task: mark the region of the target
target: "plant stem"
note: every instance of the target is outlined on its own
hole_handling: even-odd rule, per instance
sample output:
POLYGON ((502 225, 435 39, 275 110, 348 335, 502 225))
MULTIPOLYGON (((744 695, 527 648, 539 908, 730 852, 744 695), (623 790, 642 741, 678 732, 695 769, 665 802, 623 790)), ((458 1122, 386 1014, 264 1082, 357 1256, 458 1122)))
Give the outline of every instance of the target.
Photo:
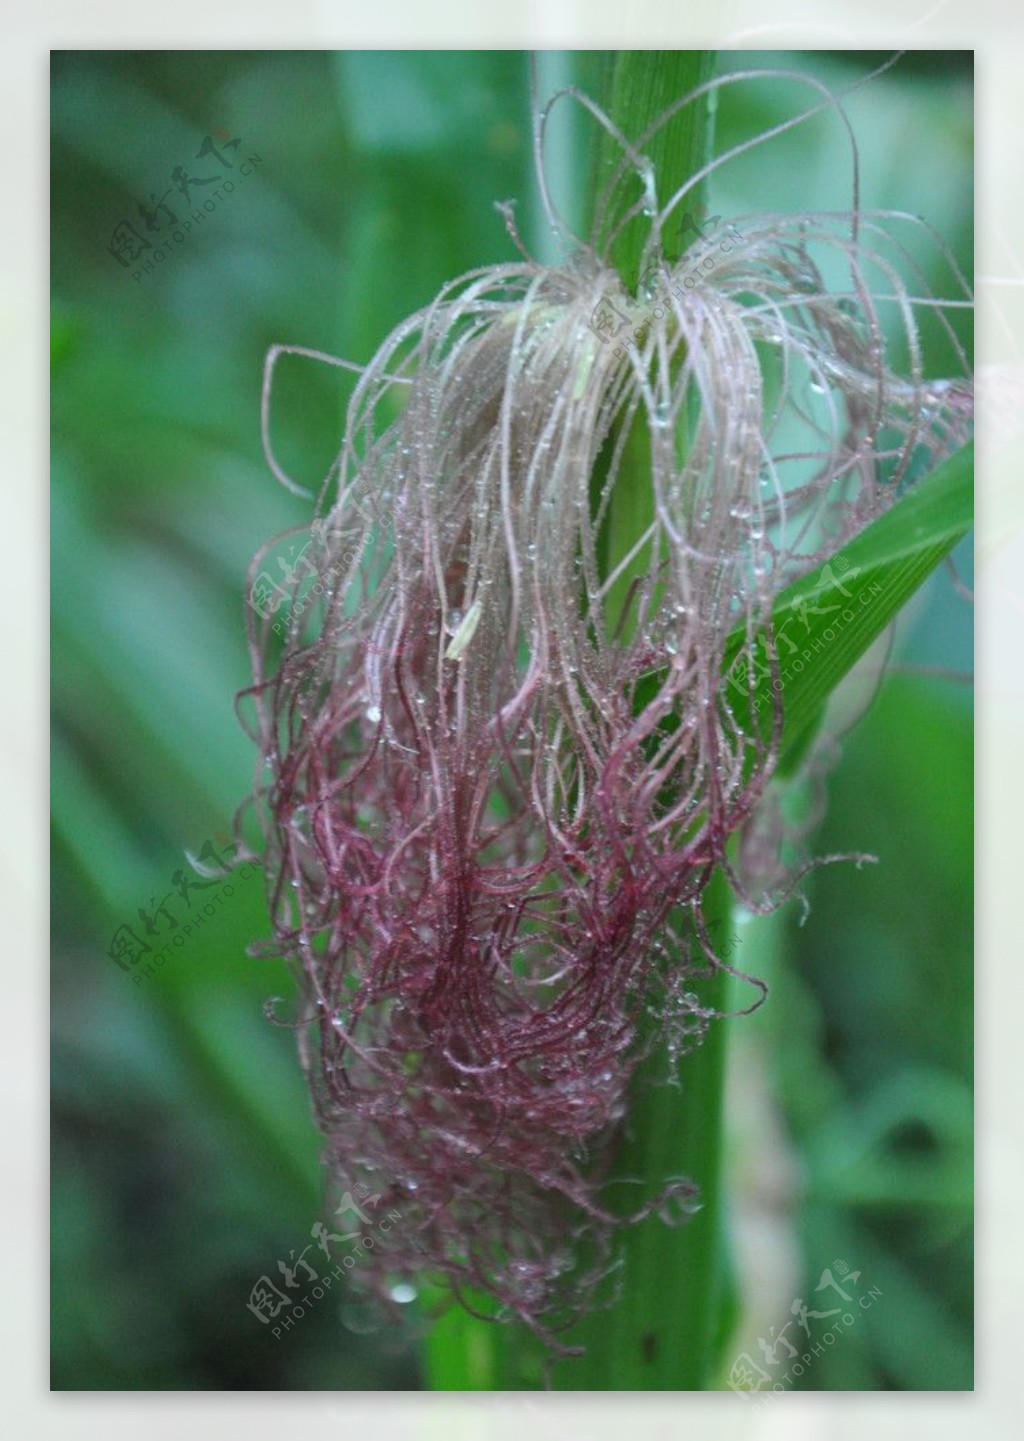
MULTIPOLYGON (((715 65, 715 51, 619 51, 605 71, 603 102, 607 113, 629 142, 639 141, 649 126, 675 102, 712 77, 715 65)), ((650 163, 661 205, 692 175, 702 168, 709 153, 711 139, 707 99, 701 98, 677 111, 642 147, 642 153, 650 163)), ((651 227, 650 217, 640 212, 629 221, 612 245, 611 258, 627 290, 634 292, 639 278, 643 248, 651 227)), ((601 130, 591 177, 591 214, 595 215, 598 196, 623 159, 619 142, 601 130)), ((636 171, 626 172, 620 195, 631 206, 643 193, 636 171)), ((678 258, 687 243, 666 231, 662 244, 669 262, 678 258)), ((690 209, 702 205, 704 185, 691 192, 690 209)))
MULTIPOLYGON (((721 1020, 713 1020, 700 1048, 673 1064, 662 1047, 634 1073, 629 1116, 611 1174, 620 1178, 641 1178, 649 1189, 684 1174, 699 1186, 699 1211, 681 1226, 670 1226, 656 1214, 625 1230, 622 1242, 622 1295, 611 1309, 593 1313, 568 1340, 580 1340, 587 1348, 585 1357, 558 1363, 553 1376, 554 1389, 657 1390, 700 1390, 709 1387, 717 1367, 724 1320, 724 1244, 721 1189, 722 1123, 726 1028, 721 1020), (679 1085, 664 1083, 674 1073, 679 1085)), ((723 875, 717 872, 704 895, 704 920, 716 938, 724 935, 731 909, 729 888, 723 875)), ((700 989, 702 1003, 720 1012, 728 1007, 729 975, 720 969, 700 989)))
MULTIPOLYGON (((653 1188, 678 1175, 688 1175, 699 1187, 700 1211, 678 1230, 654 1215, 626 1232, 622 1241, 623 1295, 613 1309, 590 1316, 580 1329, 587 1356, 557 1365, 553 1380, 556 1389, 699 1390, 711 1384, 723 1321, 723 1248, 720 1187, 725 1034, 721 1021, 713 1021, 702 1046, 675 1065, 661 1046, 633 1076, 629 1117, 614 1164, 614 1176, 640 1179, 653 1188), (679 1086, 663 1083, 673 1073, 679 1086)), ((714 64, 713 52, 622 52, 612 69, 606 110, 628 139, 637 139, 669 105, 711 76, 714 64)), ((642 148, 651 163, 661 204, 704 163, 710 144, 707 103, 701 99, 679 110, 642 148)), ((643 416, 639 418, 628 444, 609 522, 608 559, 613 566, 650 524, 653 508, 643 416)), ((612 258, 627 289, 635 289, 650 219, 638 214, 612 244, 612 258)), ((729 932, 730 891, 720 873, 707 888, 702 906, 711 935, 724 938, 729 932)), ((606 183, 619 158, 617 143, 604 135, 593 174, 596 190, 606 183)), ((729 975, 719 970, 702 987, 702 1002, 716 1011, 725 1010, 729 975)), ((699 207, 703 197, 698 188, 691 203, 699 207)), ((627 577, 618 588, 625 599, 627 577)))

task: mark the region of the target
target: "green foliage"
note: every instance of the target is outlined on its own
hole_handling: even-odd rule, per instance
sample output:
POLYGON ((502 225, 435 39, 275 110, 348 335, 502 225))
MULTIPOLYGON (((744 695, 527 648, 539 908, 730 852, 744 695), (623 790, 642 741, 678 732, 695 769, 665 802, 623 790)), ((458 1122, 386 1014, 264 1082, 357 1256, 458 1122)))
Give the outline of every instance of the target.
POLYGON ((816 572, 800 579, 781 593, 773 609, 771 645, 763 630, 750 639, 743 631, 734 634, 727 655, 728 695, 746 730, 770 735, 773 691, 782 696, 783 722, 780 757, 783 768, 791 768, 807 747, 830 695, 872 644, 885 631, 926 578, 971 529, 973 510, 973 443, 943 463, 816 572))

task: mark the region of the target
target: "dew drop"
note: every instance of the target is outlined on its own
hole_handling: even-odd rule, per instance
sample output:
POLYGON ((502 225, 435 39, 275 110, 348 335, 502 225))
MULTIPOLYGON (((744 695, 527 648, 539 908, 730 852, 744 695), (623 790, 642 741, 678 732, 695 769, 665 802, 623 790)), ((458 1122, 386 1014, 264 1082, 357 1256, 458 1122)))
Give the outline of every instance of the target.
POLYGON ((655 183, 654 166, 648 157, 641 157, 640 171, 644 189, 644 199, 642 211, 645 216, 652 217, 656 214, 657 206, 655 183))

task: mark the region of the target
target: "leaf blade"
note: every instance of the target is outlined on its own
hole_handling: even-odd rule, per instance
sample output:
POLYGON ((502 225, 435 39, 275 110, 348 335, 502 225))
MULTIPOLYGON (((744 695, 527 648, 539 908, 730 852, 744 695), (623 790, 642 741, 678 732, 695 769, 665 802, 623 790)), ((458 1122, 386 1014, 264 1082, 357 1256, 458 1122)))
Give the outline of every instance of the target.
POLYGON ((881 517, 836 553, 816 575, 803 577, 779 594, 772 612, 772 644, 778 658, 774 674, 766 635, 759 631, 752 644, 740 629, 734 632, 726 648, 724 671, 733 711, 740 723, 758 729, 763 738, 769 729, 773 694, 781 697, 783 717, 780 763, 785 764, 806 742, 832 692, 940 562, 969 531, 972 524, 973 446, 972 442, 940 465, 881 517), (798 647, 793 639, 794 621, 804 626, 798 647))

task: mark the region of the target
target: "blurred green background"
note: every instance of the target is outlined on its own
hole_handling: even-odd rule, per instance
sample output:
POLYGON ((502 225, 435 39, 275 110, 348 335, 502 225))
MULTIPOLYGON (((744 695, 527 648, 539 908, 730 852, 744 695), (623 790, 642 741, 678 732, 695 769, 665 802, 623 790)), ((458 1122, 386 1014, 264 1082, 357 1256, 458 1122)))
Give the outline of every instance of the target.
MULTIPOLYGON (((381 1329, 337 1286, 278 1340, 246 1307, 253 1283, 305 1248, 321 1209, 319 1151, 291 1031, 264 1018, 267 997, 294 995, 285 966, 245 954, 268 931, 261 878, 182 895, 176 872, 227 829, 257 760, 234 718, 233 695, 250 679, 243 627, 244 572, 258 545, 287 526, 309 523, 309 505, 275 486, 259 449, 262 357, 273 342, 291 342, 365 362, 393 325, 462 271, 514 254, 494 201, 515 197, 521 234, 537 255, 553 258, 531 179, 528 58, 520 52, 92 52, 55 52, 52 65, 53 509, 53 1059, 52 1384, 59 1389, 410 1389, 421 1385, 413 1326, 381 1329), (146 252, 123 266, 109 248, 123 220, 154 247, 209 195, 194 179, 236 174, 235 189, 137 279, 146 252), (152 976, 109 955, 119 927, 147 937, 172 953, 152 976), (178 166, 193 178, 190 207, 174 184, 178 166), (203 926, 183 936, 191 914, 205 908, 203 926), (148 232, 140 201, 161 227, 148 232)), ((962 1389, 972 1386, 971 1131, 971 711, 968 685, 896 672, 845 746, 816 850, 874 852, 878 867, 833 866, 811 877, 806 925, 795 907, 747 929, 746 950, 773 984, 769 1004, 741 1027, 736 1062, 758 1102, 729 1120, 738 1210, 773 1213, 758 1242, 798 1258, 771 1292, 770 1266, 742 1265, 739 1283, 748 1317, 778 1317, 840 1256, 884 1295, 796 1384, 813 1389, 962 1389), (766 1146, 786 1159, 784 1193, 760 1198, 744 1154, 766 1146), (758 1127, 765 1107, 779 1139, 758 1127)), ((972 272, 972 73, 969 53, 913 54, 849 103, 864 162, 864 204, 924 214, 972 272)), ((717 181, 711 198, 726 216, 753 209, 839 208, 847 201, 838 126, 808 126, 717 181)), ((315 487, 332 459, 352 378, 304 360, 285 359, 274 404, 279 454, 292 473, 315 487)), ((971 612, 940 574, 903 619, 895 655, 902 665, 971 670, 971 612)), ((723 93, 717 117, 720 148, 791 113, 797 87, 758 81, 723 93)), ((722 56, 723 69, 781 63, 838 86, 868 72, 883 56, 766 53, 722 56)), ((570 209, 584 168, 579 124, 556 136, 553 175, 570 209)), ((593 72, 594 56, 542 55, 541 89, 593 72)))

